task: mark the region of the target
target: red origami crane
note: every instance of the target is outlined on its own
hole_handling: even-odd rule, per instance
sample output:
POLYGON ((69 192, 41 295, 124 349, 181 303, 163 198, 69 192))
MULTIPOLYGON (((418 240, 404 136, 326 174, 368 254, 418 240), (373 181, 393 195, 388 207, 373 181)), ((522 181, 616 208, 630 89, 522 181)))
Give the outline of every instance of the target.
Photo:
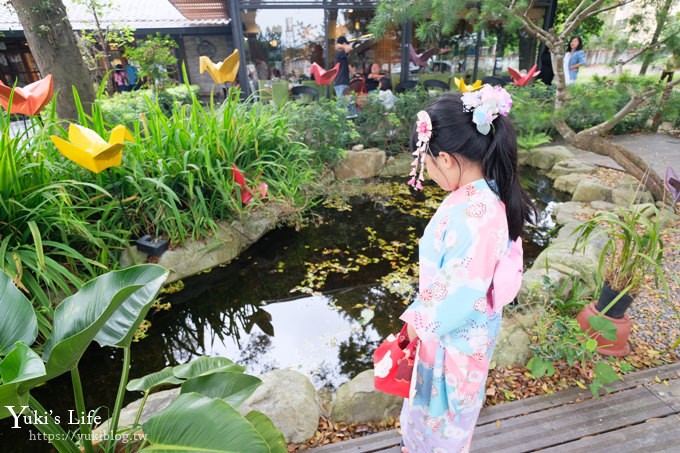
POLYGON ((526 86, 532 79, 540 74, 540 71, 536 71, 538 65, 534 64, 529 71, 524 74, 521 73, 512 68, 508 68, 508 71, 515 86, 526 86))
POLYGON ((447 48, 440 49, 430 48, 418 55, 415 49, 410 43, 409 48, 409 52, 410 60, 415 64, 421 67, 426 67, 429 59, 436 53, 440 55, 446 53, 451 50, 447 48))
POLYGON ((334 67, 328 70, 326 70, 316 63, 312 63, 310 67, 310 73, 314 78, 315 82, 320 85, 330 85, 333 81, 337 75, 339 69, 340 63, 336 63, 334 67))
POLYGON ((246 186, 245 178, 241 172, 234 163, 232 166, 234 181, 238 184, 241 189, 241 200, 244 205, 248 205, 253 199, 254 195, 259 195, 260 199, 266 197, 268 187, 266 183, 261 183, 258 187, 256 192, 254 192, 246 186))
POLYGON ((29 84, 22 88, 18 87, 13 88, 9 87, 0 81, 0 104, 6 109, 8 108, 9 100, 12 94, 12 90, 14 90, 10 113, 15 114, 34 115, 40 112, 48 102, 52 99, 53 93, 53 82, 52 75, 50 74, 44 78, 36 82, 29 84))

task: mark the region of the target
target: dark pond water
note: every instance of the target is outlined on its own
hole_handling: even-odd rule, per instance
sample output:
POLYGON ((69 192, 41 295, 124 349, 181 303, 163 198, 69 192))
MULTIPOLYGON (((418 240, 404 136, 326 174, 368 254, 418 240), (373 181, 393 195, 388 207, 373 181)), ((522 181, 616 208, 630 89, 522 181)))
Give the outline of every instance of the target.
MULTIPOLYGON (((417 240, 441 198, 442 194, 413 195, 393 187, 403 187, 403 180, 385 185, 391 189, 371 197, 353 197, 350 204, 337 203, 316 209, 314 221, 300 231, 285 227, 269 233, 230 264, 185 280, 185 290, 163 296, 163 302, 171 305, 170 310, 150 314, 148 337, 133 345, 130 377, 134 378, 204 355, 222 355, 245 365, 248 373, 257 374, 276 368, 292 368, 308 376, 316 387, 336 387, 372 365, 371 354, 381 339, 399 327, 398 318, 412 294, 417 253, 417 240)), ((86 353, 80 367, 88 409, 113 407, 122 360, 122 352, 93 346, 86 353)), ((546 231, 552 227, 548 219, 549 203, 560 195, 551 192, 550 180, 525 171, 529 176, 526 181, 543 212, 538 228, 526 231, 525 258, 530 262, 544 246, 547 239, 546 231)), ((37 399, 64 419, 73 402, 69 379, 65 376, 34 392, 37 399)), ((45 444, 29 440, 31 428, 10 429, 11 423, 0 421, 0 451, 50 451, 45 444)), ((138 398, 137 394, 127 393, 128 402, 138 398)), ((101 413, 106 418, 106 408, 101 413)))

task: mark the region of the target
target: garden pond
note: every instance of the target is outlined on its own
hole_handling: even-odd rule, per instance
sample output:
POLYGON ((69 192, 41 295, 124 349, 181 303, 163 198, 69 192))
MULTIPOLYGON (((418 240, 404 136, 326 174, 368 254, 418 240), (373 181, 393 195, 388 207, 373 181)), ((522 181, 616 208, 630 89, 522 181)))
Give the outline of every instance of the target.
MULTIPOLYGON (((444 194, 428 185, 423 193, 412 193, 401 179, 382 181, 372 187, 371 193, 342 199, 330 198, 315 209, 307 225, 298 231, 292 228, 280 228, 269 233, 229 264, 184 280, 180 285, 174 284, 163 294, 157 309, 150 312, 145 337, 133 344, 130 377, 134 378, 205 355, 227 357, 247 367, 246 372, 257 375, 273 369, 292 368, 308 376, 315 386, 335 388, 372 366, 372 353, 380 340, 400 327, 399 317, 414 294, 417 259, 417 239, 444 194)), ((94 344, 81 361, 80 370, 88 409, 114 405, 123 351, 100 348, 94 344)), ((552 200, 560 201, 561 194, 553 192, 548 179, 525 168, 523 175, 541 211, 538 227, 526 231, 525 259, 529 265, 546 244, 552 223, 548 214, 552 200)), ((44 406, 65 419, 74 406, 69 375, 65 375, 32 392, 44 406)), ((0 442, 3 451, 49 451, 47 444, 28 440, 33 428, 10 429, 11 423, 5 420, 0 423, 0 442)), ((128 392, 126 403, 142 396, 128 392)), ((106 409, 100 409, 102 419, 108 418, 106 409)))

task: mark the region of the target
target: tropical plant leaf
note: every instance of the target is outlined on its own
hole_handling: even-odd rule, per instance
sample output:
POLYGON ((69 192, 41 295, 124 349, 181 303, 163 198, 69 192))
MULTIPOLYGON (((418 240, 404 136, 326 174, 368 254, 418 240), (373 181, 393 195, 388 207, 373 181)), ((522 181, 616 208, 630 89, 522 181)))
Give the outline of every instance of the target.
POLYGON ((143 430, 151 446, 143 449, 142 452, 234 452, 269 453, 270 449, 262 436, 249 421, 244 418, 238 411, 222 400, 207 397, 192 393, 181 395, 165 409, 148 419, 143 425, 143 430))
POLYGON ((163 385, 179 385, 184 381, 176 377, 173 374, 174 367, 167 367, 159 371, 149 374, 140 378, 134 379, 129 381, 126 387, 127 391, 139 391, 146 392, 156 387, 163 385))
POLYGON ((0 419, 6 418, 11 415, 7 406, 14 407, 17 413, 28 401, 28 391, 19 392, 19 384, 28 380, 43 377, 46 373, 45 366, 38 354, 22 343, 17 343, 15 348, 0 362, 0 380, 3 382, 0 385, 0 401, 3 403, 0 406, 0 419))
POLYGON ((236 372, 245 370, 245 367, 238 365, 228 358, 222 357, 208 357, 202 356, 188 363, 176 366, 174 369, 174 374, 177 378, 184 379, 189 379, 204 375, 210 374, 219 371, 231 371, 236 372))
POLYGON ((47 375, 44 380, 50 379, 74 368, 91 342, 105 323, 127 299, 146 284, 152 284, 168 273, 163 267, 151 264, 144 264, 104 274, 88 282, 75 294, 65 299, 55 311, 52 335, 47 341, 44 348, 43 359, 46 363, 47 375))
POLYGON ((22 342, 27 345, 32 345, 36 338, 38 330, 37 323, 37 318, 30 302, 19 290, 14 284, 12 280, 4 271, 0 271, 0 313, 3 313, 0 317, 0 356, 4 356, 14 348, 15 343, 22 342))
POLYGON ((159 273, 158 277, 141 287, 128 297, 125 301, 112 315, 97 334, 95 340, 103 347, 109 346, 114 347, 126 347, 131 345, 135 333, 139 325, 143 320, 161 288, 168 276, 168 270, 162 273, 159 273))
POLYGON ((182 384, 181 394, 194 392, 202 395, 221 399, 228 403, 235 408, 241 405, 255 390, 262 382, 259 378, 239 372, 221 371, 210 374, 196 377, 188 380, 182 384))
POLYGON ((283 435, 266 415, 257 411, 251 411, 246 415, 246 419, 251 423, 264 439, 270 449, 271 453, 288 453, 287 445, 283 435))

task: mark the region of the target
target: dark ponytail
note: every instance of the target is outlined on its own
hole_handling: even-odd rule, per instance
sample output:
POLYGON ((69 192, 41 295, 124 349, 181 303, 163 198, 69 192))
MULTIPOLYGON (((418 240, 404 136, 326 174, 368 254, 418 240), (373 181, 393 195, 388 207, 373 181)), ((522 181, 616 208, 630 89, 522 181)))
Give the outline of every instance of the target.
POLYGON ((521 186, 519 180, 518 157, 516 133, 509 120, 505 117, 500 116, 493 121, 493 127, 490 133, 492 140, 487 152, 481 160, 482 170, 486 180, 495 182, 498 194, 505 205, 510 238, 514 240, 522 234, 524 222, 531 222, 533 218, 532 213, 535 209, 529 196, 521 186))
MULTIPOLYGON (((490 185, 497 193, 505 205, 510 239, 514 240, 521 235, 525 222, 531 222, 535 208, 529 196, 520 185, 518 173, 518 158, 516 134, 511 123, 506 117, 500 116, 493 121, 491 130, 487 136, 478 132, 472 120, 472 113, 465 111, 459 94, 444 94, 436 99, 430 107, 426 109, 432 121, 432 135, 429 144, 432 153, 446 152, 450 154, 459 154, 474 162, 480 162, 485 179, 489 182, 494 181, 490 185)), ((418 136, 414 129, 411 139, 411 146, 414 147, 418 136)))

